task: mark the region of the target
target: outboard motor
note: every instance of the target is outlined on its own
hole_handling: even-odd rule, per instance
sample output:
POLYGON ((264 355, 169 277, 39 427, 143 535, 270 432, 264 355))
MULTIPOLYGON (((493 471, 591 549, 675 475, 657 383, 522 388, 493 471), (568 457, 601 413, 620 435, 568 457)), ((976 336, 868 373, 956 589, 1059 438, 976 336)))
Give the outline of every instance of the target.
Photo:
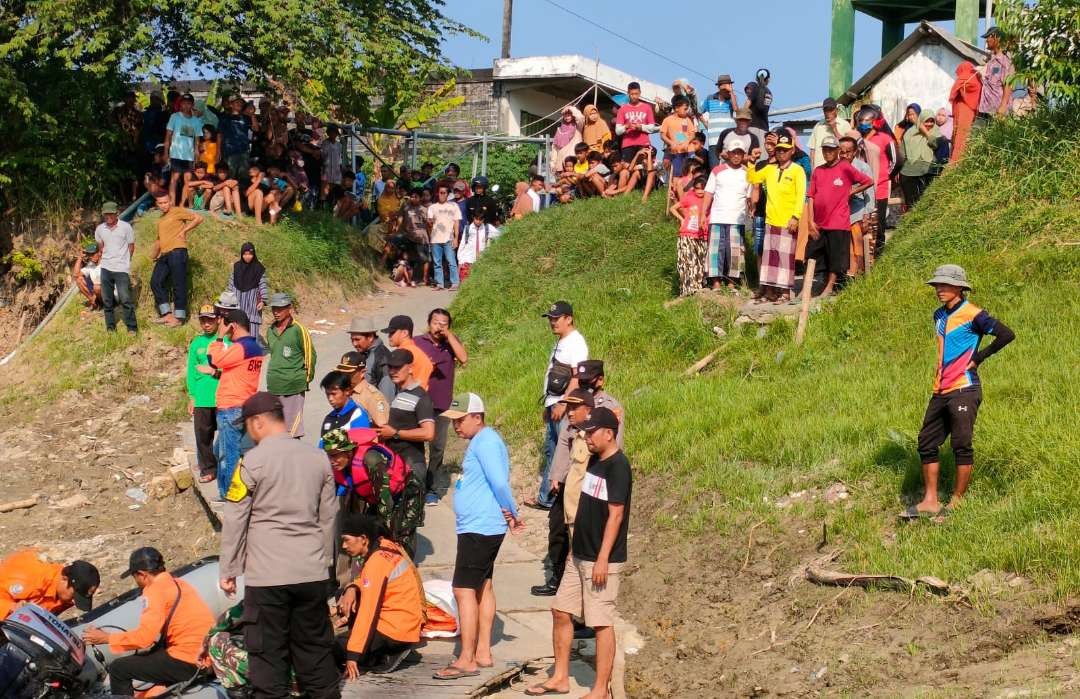
POLYGON ((36 605, 25 605, 12 612, 8 618, 0 622, 0 697, 7 699, 70 699, 83 696, 91 689, 98 679, 98 670, 95 664, 87 661, 85 644, 58 618, 36 605))

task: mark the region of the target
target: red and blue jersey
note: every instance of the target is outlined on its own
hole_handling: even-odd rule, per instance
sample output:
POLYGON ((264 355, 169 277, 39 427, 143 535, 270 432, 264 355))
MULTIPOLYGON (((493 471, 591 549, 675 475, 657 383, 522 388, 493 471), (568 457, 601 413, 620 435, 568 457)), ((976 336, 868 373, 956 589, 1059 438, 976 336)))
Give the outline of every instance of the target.
POLYGON ((984 310, 965 300, 950 309, 941 306, 934 314, 935 331, 938 347, 938 363, 933 392, 943 394, 979 385, 979 379, 975 368, 968 369, 969 364, 975 360, 983 335, 993 334, 998 322, 984 310))

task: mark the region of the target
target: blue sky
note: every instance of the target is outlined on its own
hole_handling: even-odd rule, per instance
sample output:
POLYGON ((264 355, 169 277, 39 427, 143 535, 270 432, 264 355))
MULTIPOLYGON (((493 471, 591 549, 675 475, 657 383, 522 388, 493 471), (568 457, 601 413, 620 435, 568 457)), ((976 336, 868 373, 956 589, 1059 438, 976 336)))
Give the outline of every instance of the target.
MULTIPOLYGON (((561 5, 634 40, 709 77, 693 73, 593 27, 542 0, 515 0, 511 55, 515 56, 577 54, 600 57, 601 62, 662 85, 678 77, 688 78, 701 93, 711 88, 717 73, 731 73, 738 89, 753 78, 757 68, 768 67, 772 75, 770 86, 774 94, 774 108, 794 106, 821 100, 827 92, 831 0, 729 0, 684 6, 685 10, 673 16, 666 4, 639 0, 555 0, 561 5), (705 28, 706 22, 696 22, 690 8, 699 6, 713 29, 694 32, 694 27, 705 28), (685 28, 677 33, 664 28, 663 23, 677 15, 685 28), (770 38, 767 28, 778 21, 787 38, 770 38)), ((502 0, 446 0, 444 13, 488 37, 489 41, 456 36, 445 43, 445 54, 455 65, 466 68, 489 68, 501 49, 502 0)), ((881 24, 871 17, 856 12, 854 75, 856 79, 879 59, 881 24)), ((951 30, 951 22, 942 24, 951 30)))

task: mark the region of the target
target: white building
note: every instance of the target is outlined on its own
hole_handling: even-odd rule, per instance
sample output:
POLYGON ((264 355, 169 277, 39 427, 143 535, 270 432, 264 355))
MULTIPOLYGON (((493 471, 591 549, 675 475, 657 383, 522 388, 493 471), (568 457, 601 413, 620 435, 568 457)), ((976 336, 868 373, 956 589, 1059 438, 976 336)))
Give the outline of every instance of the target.
POLYGON ((853 83, 838 100, 841 104, 850 106, 852 113, 865 103, 872 103, 880 106, 887 121, 892 125, 903 119, 906 106, 911 103, 917 103, 924 109, 936 110, 942 107, 948 108, 948 94, 955 79, 955 69, 965 59, 978 66, 984 64, 989 53, 924 20, 913 32, 887 54, 865 74, 853 83))

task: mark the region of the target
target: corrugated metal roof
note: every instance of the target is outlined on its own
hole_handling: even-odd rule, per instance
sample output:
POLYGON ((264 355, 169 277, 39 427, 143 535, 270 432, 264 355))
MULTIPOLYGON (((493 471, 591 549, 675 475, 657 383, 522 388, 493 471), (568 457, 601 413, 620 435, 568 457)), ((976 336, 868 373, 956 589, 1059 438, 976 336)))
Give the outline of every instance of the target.
POLYGON ((970 44, 951 33, 927 21, 922 21, 914 31, 888 53, 868 71, 851 85, 838 99, 839 104, 849 105, 857 99, 922 43, 932 39, 940 40, 966 59, 978 64, 985 62, 988 52, 970 44))

